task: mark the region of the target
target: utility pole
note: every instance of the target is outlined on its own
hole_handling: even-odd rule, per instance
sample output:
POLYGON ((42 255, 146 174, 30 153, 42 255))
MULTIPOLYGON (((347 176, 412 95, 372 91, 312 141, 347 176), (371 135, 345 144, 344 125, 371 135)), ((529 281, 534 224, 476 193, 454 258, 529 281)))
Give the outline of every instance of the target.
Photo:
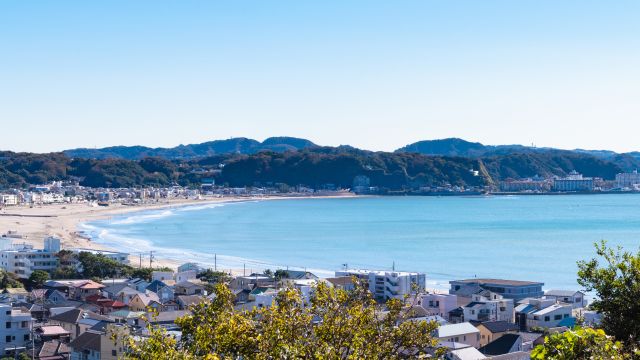
POLYGON ((217 271, 217 254, 214 253, 214 271, 218 272, 217 271))
POLYGON ((149 264, 149 268, 152 268, 153 256, 154 251, 152 250, 148 253, 150 253, 149 264))
POLYGON ((243 263, 243 276, 246 276, 246 265, 247 264, 243 263))
POLYGON ((140 253, 139 256, 139 269, 141 269, 142 265, 142 253, 140 253))

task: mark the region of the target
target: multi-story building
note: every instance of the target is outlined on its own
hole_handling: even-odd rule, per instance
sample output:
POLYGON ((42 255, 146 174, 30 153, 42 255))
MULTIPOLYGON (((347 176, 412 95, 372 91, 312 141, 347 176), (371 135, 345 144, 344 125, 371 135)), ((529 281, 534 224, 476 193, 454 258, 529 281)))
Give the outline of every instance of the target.
POLYGON ((478 321, 482 322, 489 321, 499 321, 512 322, 513 320, 514 303, 513 299, 506 299, 502 295, 486 290, 482 290, 476 294, 472 294, 471 298, 471 302, 463 307, 463 311, 464 321, 478 321))
POLYGON ((18 196, 14 194, 0 194, 0 207, 5 206, 9 206, 18 205, 19 201, 18 196))
POLYGON ((620 173, 616 175, 616 186, 623 189, 626 188, 634 189, 640 185, 640 173, 636 170, 630 173, 620 173))
POLYGON ((593 178, 583 177, 583 175, 576 172, 577 171, 572 171, 567 177, 554 179, 553 187, 553 191, 566 192, 593 191, 595 186, 594 180, 593 178))
POLYGON ((388 271, 377 271, 354 269, 334 272, 336 277, 345 276, 355 276, 367 282, 371 292, 377 300, 382 301, 394 298, 403 300, 405 295, 415 294, 414 287, 419 291, 425 289, 426 285, 426 276, 424 273, 412 272, 388 271))
POLYGON ((0 250, 0 267, 6 271, 16 274, 19 278, 28 279, 33 272, 37 270, 42 270, 51 273, 58 267, 58 259, 56 255, 60 250, 60 240, 56 238, 50 237, 45 240, 45 249, 34 249, 32 245, 24 244, 12 244, 10 249, 0 250))
POLYGON ((421 296, 420 305, 426 310, 429 315, 438 315, 445 319, 445 320, 449 321, 449 312, 457 308, 458 306, 457 299, 457 295, 445 294, 425 294, 421 296))
POLYGON ((551 182, 540 178, 528 178, 530 179, 516 180, 509 180, 500 182, 500 190, 506 192, 523 192, 527 191, 532 192, 540 192, 549 191, 551 187, 551 182))
POLYGON ((557 303, 555 299, 549 298, 550 299, 543 298, 539 299, 531 299, 526 303, 518 305, 515 309, 515 317, 516 323, 520 326, 521 330, 530 330, 533 328, 550 328, 560 326, 563 320, 572 317, 572 311, 573 309, 571 304, 557 303))
POLYGON ((488 290, 502 296, 507 299, 512 299, 516 301, 529 297, 540 297, 544 295, 542 288, 545 284, 541 282, 536 282, 512 280, 478 278, 471 279, 450 281, 450 288, 449 293, 465 297, 470 297, 482 290, 488 290))
POLYGON ((12 308, 12 306, 5 304, 0 304, 0 335, 0 349, 3 355, 8 355, 14 352, 24 351, 26 346, 31 342, 31 332, 33 321, 30 312, 19 309, 12 308))

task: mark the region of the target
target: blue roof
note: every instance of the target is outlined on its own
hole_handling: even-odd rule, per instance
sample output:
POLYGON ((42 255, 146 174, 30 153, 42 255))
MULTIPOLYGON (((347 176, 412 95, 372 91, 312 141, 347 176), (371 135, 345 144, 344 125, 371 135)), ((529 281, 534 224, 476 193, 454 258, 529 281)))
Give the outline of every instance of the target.
POLYGON ((574 317, 569 317, 562 319, 558 324, 558 326, 562 327, 563 326, 569 328, 574 328, 576 325, 576 320, 578 320, 574 317))

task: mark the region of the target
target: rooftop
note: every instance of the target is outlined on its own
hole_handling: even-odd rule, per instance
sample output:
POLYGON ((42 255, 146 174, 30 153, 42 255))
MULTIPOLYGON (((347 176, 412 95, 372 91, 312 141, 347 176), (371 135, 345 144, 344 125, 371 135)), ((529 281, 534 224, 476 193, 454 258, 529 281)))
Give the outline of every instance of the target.
POLYGON ((479 330, 471 324, 467 322, 463 323, 451 324, 441 326, 437 330, 437 338, 446 338, 460 335, 465 334, 475 333, 479 333, 479 330))
POLYGON ((450 281, 450 283, 464 283, 475 284, 473 283, 507 286, 524 286, 539 285, 541 286, 545 284, 541 282, 537 282, 514 280, 499 279, 483 278, 476 278, 472 279, 457 280, 450 281))

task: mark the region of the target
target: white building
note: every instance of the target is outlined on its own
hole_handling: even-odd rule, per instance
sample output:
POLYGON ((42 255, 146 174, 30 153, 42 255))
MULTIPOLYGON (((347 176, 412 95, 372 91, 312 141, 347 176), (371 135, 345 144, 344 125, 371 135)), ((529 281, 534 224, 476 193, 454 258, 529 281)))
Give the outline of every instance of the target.
POLYGON ((349 269, 351 270, 338 271, 334 272, 336 277, 345 276, 355 276, 368 282, 369 289, 377 300, 382 301, 394 298, 403 300, 405 295, 415 294, 413 287, 416 286, 418 291, 424 290, 426 286, 426 276, 424 273, 391 271, 373 271, 369 270, 349 269))
POLYGON ((33 320, 29 312, 23 312, 22 310, 13 308, 9 305, 4 304, 0 304, 0 328, 0 349, 3 355, 8 355, 14 352, 14 348, 18 351, 23 350, 31 341, 31 331, 33 320))
POLYGON ((5 250, 0 250, 0 267, 6 271, 16 274, 19 278, 28 279, 34 270, 42 270, 51 273, 58 267, 58 258, 55 256, 58 251, 51 251, 44 249, 40 250, 34 249, 32 245, 24 244, 13 244, 11 249, 5 250))
POLYGON ((557 303, 558 302, 566 303, 567 304, 571 304, 574 309, 581 308, 585 307, 587 305, 585 297, 585 294, 580 291, 564 290, 550 290, 545 292, 545 298, 555 299, 557 303))
POLYGON ((616 175, 616 186, 620 188, 628 188, 633 189, 640 185, 640 173, 636 170, 630 173, 621 173, 616 175))
POLYGON ((457 296, 450 294, 425 294, 421 296, 420 305, 426 310, 428 314, 433 315, 438 315, 448 321, 449 319, 449 312, 457 308, 458 307, 457 300, 457 296))
POLYGON ((0 207, 5 206, 9 206, 18 205, 19 201, 18 196, 14 194, 0 194, 0 207))
POLYGON ((440 342, 453 343, 460 343, 469 345, 475 348, 478 348, 480 343, 480 331, 470 323, 464 322, 465 323, 441 325, 436 331, 436 336, 440 342))
POLYGON ((594 179, 592 178, 583 177, 583 175, 576 172, 577 171, 572 171, 567 177, 563 178, 554 179, 553 188, 554 191, 568 192, 585 191, 590 191, 594 190, 594 179))
POLYGON ((568 318, 572 317, 573 308, 571 304, 556 303, 556 300, 551 298, 543 298, 541 299, 531 299, 526 303, 518 305, 515 309, 515 322, 519 325, 522 330, 529 330, 536 327, 543 328, 551 328, 559 326, 560 322, 568 318))
POLYGON ((463 307, 464 321, 478 321, 482 322, 487 321, 500 321, 513 322, 514 310, 514 303, 513 299, 506 299, 501 295, 487 290, 483 290, 478 293, 471 296, 471 302, 463 307))

